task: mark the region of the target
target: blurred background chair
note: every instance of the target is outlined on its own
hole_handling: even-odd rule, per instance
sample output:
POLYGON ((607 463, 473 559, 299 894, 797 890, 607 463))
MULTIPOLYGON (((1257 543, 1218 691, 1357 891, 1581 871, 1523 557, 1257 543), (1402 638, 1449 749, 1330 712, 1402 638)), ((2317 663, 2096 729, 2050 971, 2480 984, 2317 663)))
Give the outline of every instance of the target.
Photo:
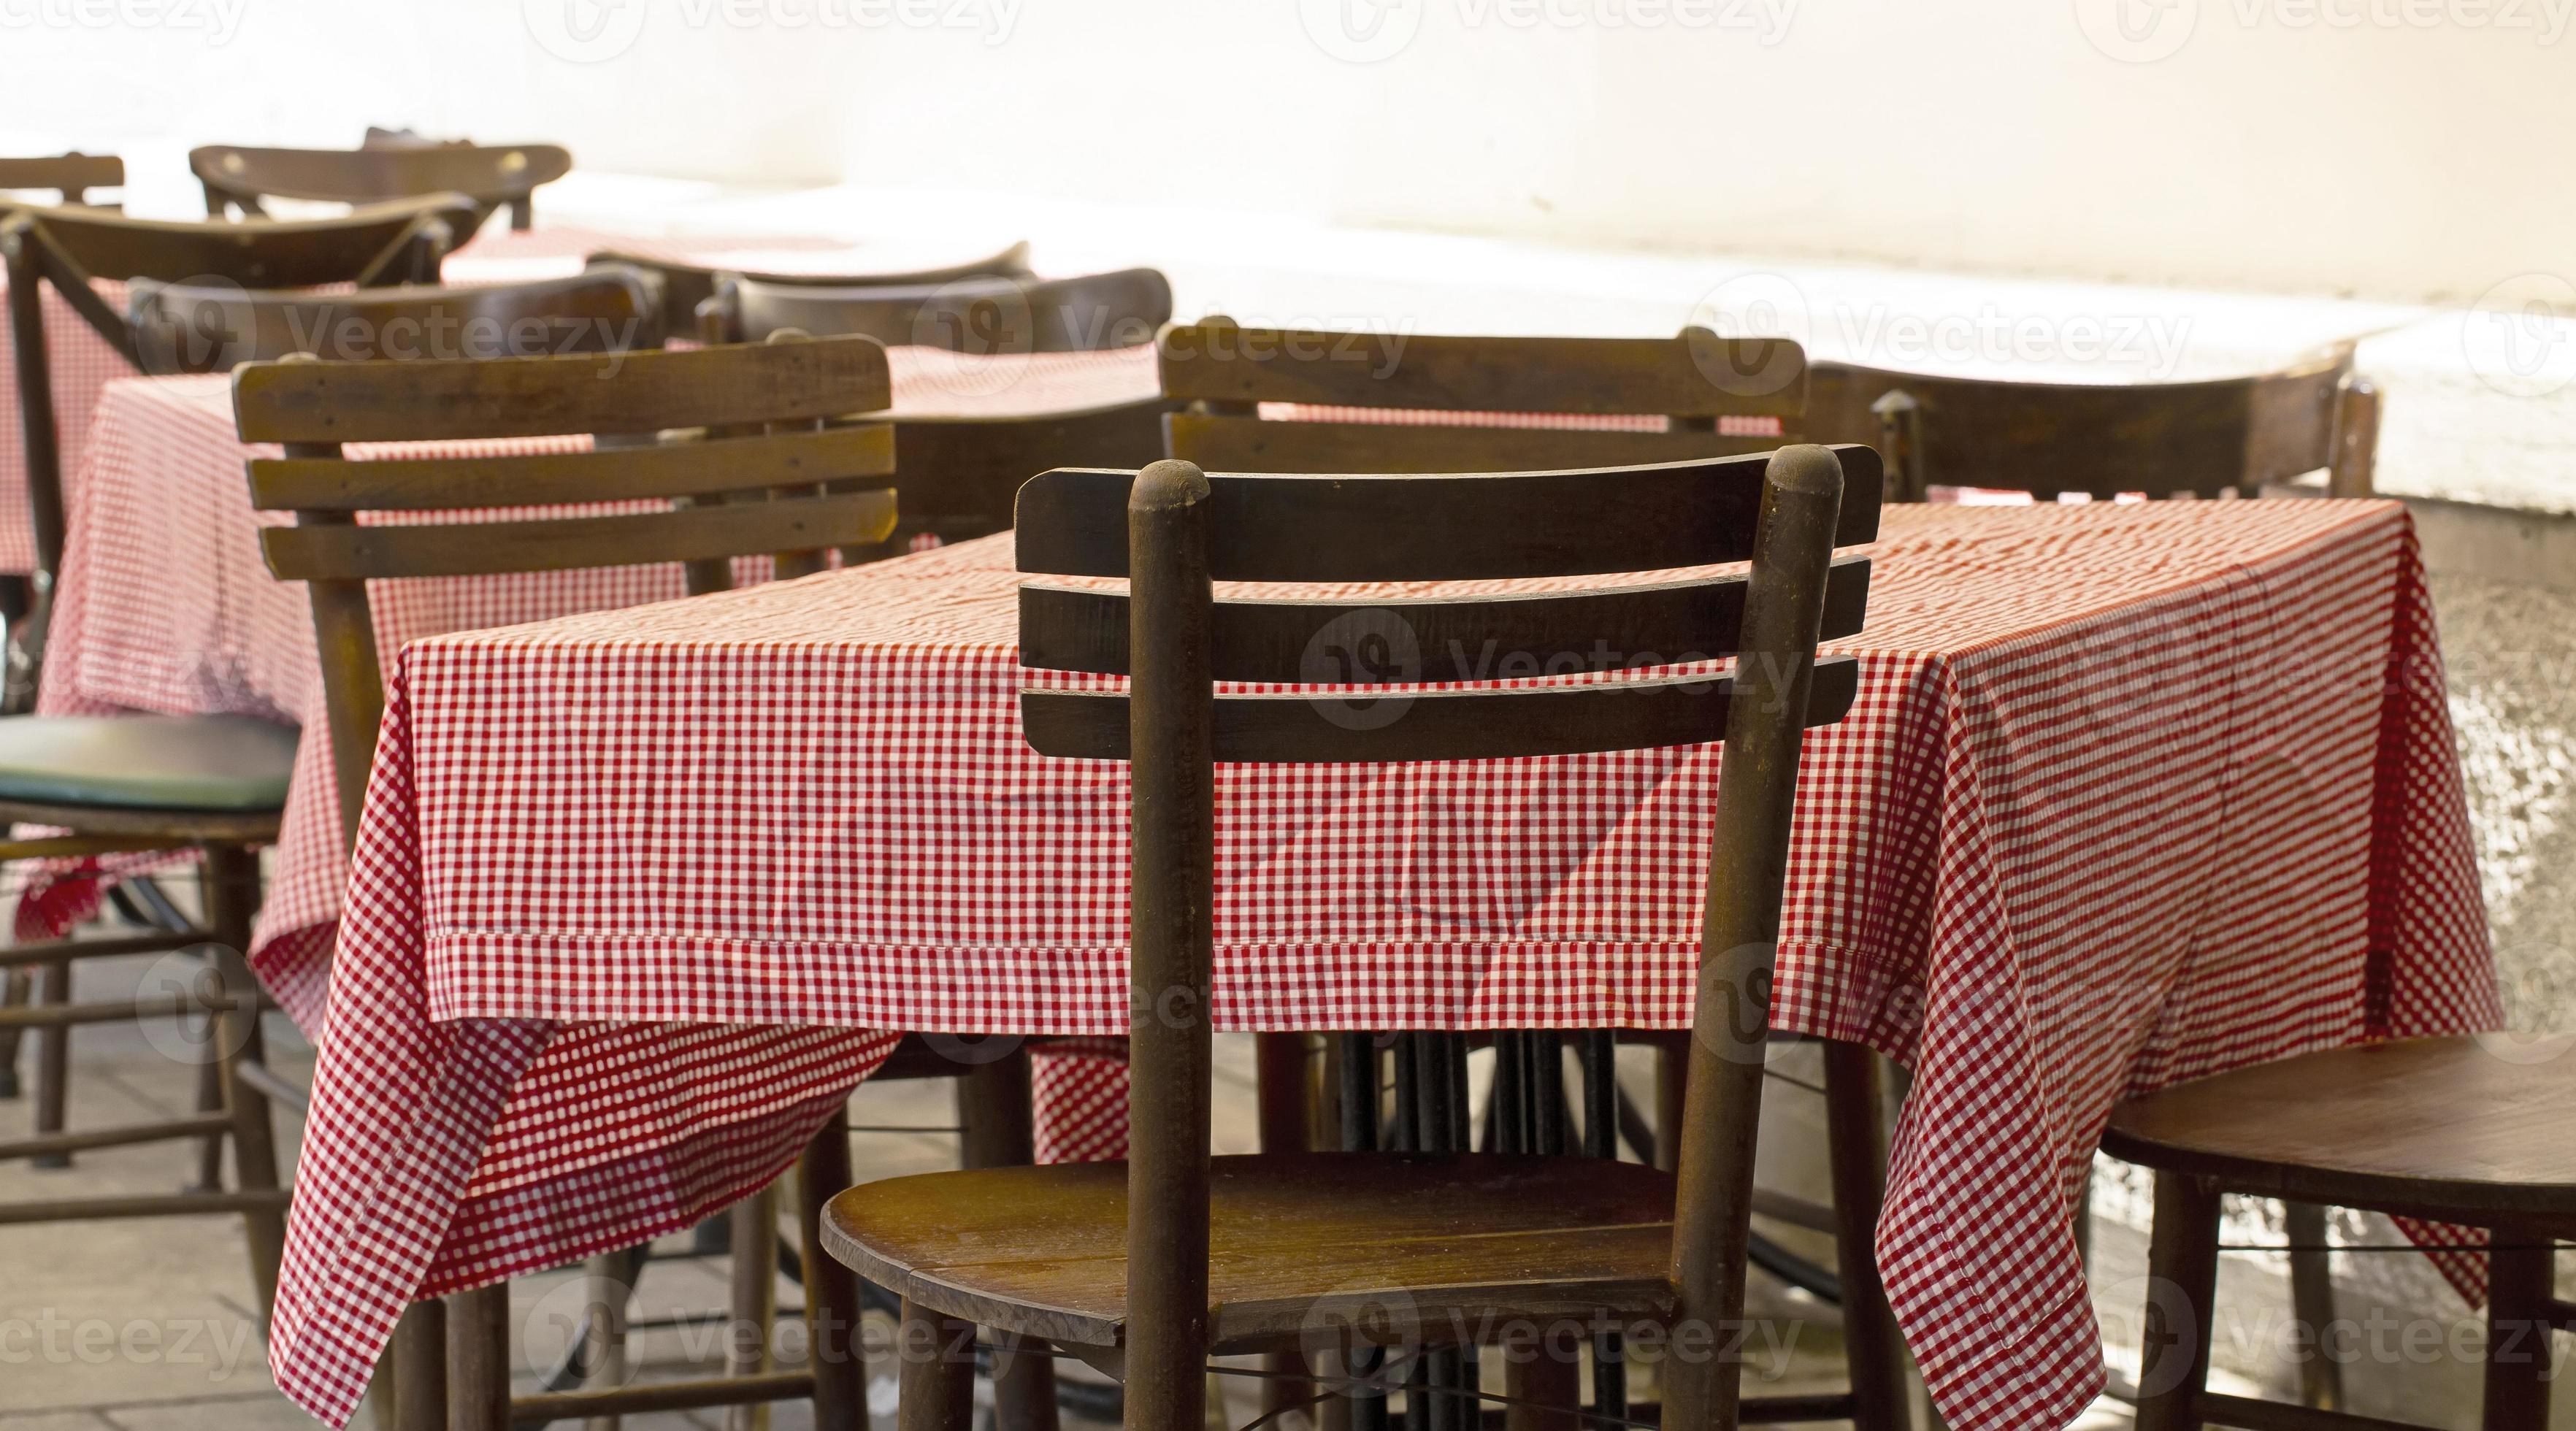
POLYGON ((652 276, 628 266, 601 263, 576 276, 525 283, 456 287, 407 285, 328 295, 206 287, 138 280, 129 287, 128 315, 140 364, 149 373, 227 372, 243 361, 272 361, 300 353, 337 361, 455 359, 580 354, 659 348, 663 343, 661 297, 652 276))
POLYGON ((2107 500, 2128 492, 2154 497, 2260 496, 2264 489, 2323 468, 2329 496, 2370 496, 2380 409, 2378 390, 2353 370, 2349 345, 2279 371, 2220 380, 2131 384, 2058 384, 1890 371, 1822 361, 1810 369, 1809 430, 1836 440, 1870 441, 1888 457, 1890 500, 1919 501, 1935 486, 2024 491, 2045 502, 2069 491, 2107 500))
POLYGON ((461 245, 496 207, 508 207, 513 230, 526 230, 532 226, 532 193, 537 187, 563 177, 573 167, 569 151, 552 144, 490 145, 400 141, 390 137, 354 150, 300 149, 209 145, 190 150, 189 165, 204 188, 209 219, 266 217, 263 199, 279 198, 365 205, 435 193, 461 193, 475 201, 475 221, 458 228, 454 241, 461 245))
POLYGON ((728 276, 762 286, 869 289, 933 287, 968 279, 1022 279, 1030 276, 1028 243, 1019 241, 996 253, 949 266, 862 274, 796 274, 713 267, 653 256, 634 249, 601 249, 590 254, 590 261, 627 263, 658 276, 666 302, 666 328, 673 334, 697 334, 699 308, 715 294, 719 280, 728 276))
MULTIPOLYGON (((1159 270, 1135 269, 1058 279, 970 275, 943 282, 883 287, 765 281, 738 274, 723 274, 697 316, 704 341, 758 341, 781 333, 864 334, 895 348, 898 363, 916 361, 909 349, 935 352, 914 365, 935 374, 984 372, 1004 394, 1024 375, 1008 365, 1070 363, 1144 347, 1171 318, 1171 287, 1159 270)), ((898 529, 885 548, 862 556, 893 555, 926 538, 955 542, 1009 529, 1017 487, 1039 471, 1066 465, 1140 466, 1161 454, 1160 422, 1167 404, 1158 398, 1132 399, 1006 415, 986 415, 973 400, 960 401, 955 412, 909 410, 896 416, 898 478, 904 510, 898 529)), ((922 384, 935 405, 937 381, 922 384)), ((962 385, 981 390, 982 378, 962 385)))
POLYGON ((119 157, 68 153, 59 156, 18 158, 0 157, 0 191, 52 190, 63 204, 113 208, 113 202, 93 205, 86 192, 92 188, 122 188, 125 182, 123 162, 119 157))

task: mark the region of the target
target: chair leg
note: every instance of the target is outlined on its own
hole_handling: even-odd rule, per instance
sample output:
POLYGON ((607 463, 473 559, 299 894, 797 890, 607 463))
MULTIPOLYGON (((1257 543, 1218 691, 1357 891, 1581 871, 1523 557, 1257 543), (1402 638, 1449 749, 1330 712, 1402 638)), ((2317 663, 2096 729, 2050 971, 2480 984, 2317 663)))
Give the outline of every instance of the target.
POLYGON ((395 1327, 392 1356, 394 1431, 448 1431, 448 1384, 446 1304, 432 1299, 410 1303, 395 1327))
MULTIPOLYGON (((728 1350, 727 1373, 734 1376, 753 1376, 769 1370, 772 1326, 776 1314, 777 1246, 777 1193, 774 1185, 758 1192, 731 1211, 731 1285, 732 1341, 728 1350)), ((769 1419, 767 1403, 731 1407, 727 1417, 728 1431, 768 1431, 769 1419)))
MULTIPOLYGON (((62 1132, 65 1125, 70 1027, 64 1025, 36 1029, 33 1034, 35 1049, 33 1131, 38 1136, 62 1132)), ((34 999, 37 1005, 64 1004, 71 999, 71 966, 68 962, 46 965, 36 974, 34 999)), ((72 1165, 69 1153, 54 1153, 31 1158, 30 1166, 40 1169, 63 1169, 72 1165)))
MULTIPOLYGON (((819 1235, 824 1204, 851 1184, 846 1107, 836 1108, 800 1157, 797 1173, 800 1242, 813 1383, 814 1431, 867 1431, 866 1378, 858 1334, 861 1310, 856 1274, 823 1250, 819 1235)), ((971 1415, 971 1394, 960 1399, 967 1415, 971 1415)), ((907 1364, 903 1389, 909 1391, 911 1372, 907 1364)), ((971 1377, 971 1357, 964 1369, 971 1377)))
POLYGON ((1826 1040, 1823 1050, 1828 1140, 1848 1375, 1854 1399, 1854 1422, 1859 1431, 1895 1431, 1911 1421, 1901 1339, 1875 1259, 1874 1239, 1884 1194, 1885 1142, 1876 1054, 1860 1045, 1826 1040))
POLYGON ((2339 1364, 2324 1352, 2336 1314, 2330 1254, 2323 1250, 2328 1236, 2326 1210, 2318 1204, 2287 1202, 2283 1204, 2286 1239, 2293 1249, 2289 1255, 2294 1318, 2307 1329, 2310 1351, 2300 1367, 2301 1402, 2319 1410, 2341 1410, 2344 1406, 2339 1364))
MULTIPOLYGON (((1029 1054, 1024 1046, 1001 1058, 968 1068, 956 1081, 956 1103, 963 1132, 963 1166, 973 1168, 1028 1165, 1034 1160, 1034 1126, 1029 1054)), ((1053 1363, 1042 1342, 1017 1342, 995 1334, 995 1345, 1011 1347, 1007 1353, 997 1353, 993 1371, 996 1431, 1058 1431, 1060 1419, 1053 1363)))
MULTIPOLYGON (((259 989, 244 957, 260 895, 257 854, 241 846, 209 846, 204 853, 203 890, 209 931, 216 942, 214 967, 224 1006, 212 1029, 223 1106, 230 1113, 236 1184, 244 1192, 274 1191, 282 1185, 268 1100, 237 1075, 241 1064, 264 1060, 264 1039, 258 1022, 259 989)), ((271 1206, 243 1213, 251 1267, 263 1325, 272 1310, 285 1239, 286 1216, 283 1207, 271 1206)))
POLYGON ((902 1305, 902 1320, 896 1345, 899 1364, 898 1431, 971 1431, 973 1415, 971 1325, 930 1312, 907 1299, 902 1305))
POLYGON ((1505 1358, 1505 1394, 1513 1400, 1505 1406, 1505 1431, 1577 1431, 1580 1378, 1579 1352, 1576 1360, 1562 1360, 1552 1356, 1547 1344, 1550 1339, 1545 1337, 1527 1361, 1505 1358))
MULTIPOLYGON (((506 1281, 452 1295, 446 1298, 448 1431, 508 1431, 510 1424, 509 1286, 506 1281)), ((401 1431, 415 1431, 407 1423, 401 1431)))
POLYGON ((2197 1431, 2202 1422, 2199 1404, 2209 1368, 2218 1256, 2220 1201, 2216 1182, 2186 1174, 2159 1170, 2155 1182, 2155 1204, 2148 1265, 2149 1294, 2145 1314, 2136 1431, 2197 1431))
MULTIPOLYGON (((200 1114, 225 1111, 220 1019, 210 1014, 202 1026, 197 1051, 198 1062, 195 1107, 200 1114)), ((222 1191, 222 1161, 225 1134, 217 1133, 199 1140, 197 1172, 191 1191, 210 1192, 222 1191)))
MULTIPOLYGON (((613 1388, 625 1385, 630 1373, 628 1314, 640 1265, 629 1251, 596 1255, 586 1261, 584 1275, 587 1280, 586 1335, 593 1340, 582 1363, 585 1387, 613 1388)), ((585 1418, 584 1431, 621 1431, 622 1416, 608 1415, 585 1418)))
POLYGON ((2485 1431, 2545 1431, 2549 1418, 2554 1257, 2547 1238, 2535 1238, 2529 1231, 2498 1229, 2491 1234, 2497 1247, 2490 1252, 2490 1292, 2482 1426, 2485 1431))

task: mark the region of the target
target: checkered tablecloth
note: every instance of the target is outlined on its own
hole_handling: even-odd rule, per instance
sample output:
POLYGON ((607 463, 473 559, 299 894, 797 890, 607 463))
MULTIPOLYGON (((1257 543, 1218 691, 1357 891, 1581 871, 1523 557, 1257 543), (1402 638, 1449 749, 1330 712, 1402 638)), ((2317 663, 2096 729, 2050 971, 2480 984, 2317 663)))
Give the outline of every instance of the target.
MULTIPOLYGON (((449 258, 443 269, 447 282, 465 284, 531 281, 578 273, 586 254, 612 247, 650 258, 781 272, 862 272, 887 266, 880 255, 825 240, 798 238, 637 239, 570 227, 514 232, 495 224, 449 258)), ((910 416, 986 416, 1083 408, 1155 392, 1150 347, 1118 354, 1140 372, 1103 384, 1096 355, 1046 355, 985 362, 925 351, 898 350, 896 377, 910 416)), ((108 382, 137 374, 48 284, 41 295, 65 482, 79 476, 100 398, 108 382)), ((30 572, 35 558, 27 498, 24 441, 16 405, 15 349, 0 332, 0 574, 30 572)), ((99 292, 120 313, 125 307, 124 284, 102 283, 99 292)))
MULTIPOLYGON (((1010 539, 1001 536, 865 568, 688 601, 413 643, 395 674, 336 971, 271 1351, 280 1387, 326 1421, 346 1418, 403 1304, 678 1228, 772 1175, 898 1029, 1114 1035, 1126 1020, 1126 767, 1037 757, 1019 737, 1010 539)), ((2409 520, 2397 504, 2307 501, 1890 510, 1851 713, 1809 739, 1787 898, 1777 1022, 1874 1046, 1914 1067, 1878 1248, 1894 1304, 1945 1414, 1962 1429, 2064 1424, 2096 1393, 2102 1362, 2068 1213, 2109 1105, 2122 1094, 2249 1062, 2380 1036, 2490 1027, 2499 1010, 2429 612, 2409 520)), ((1684 1026, 1717 755, 1713 746, 1470 765, 1221 769, 1216 1017, 1221 1029, 1684 1026)))

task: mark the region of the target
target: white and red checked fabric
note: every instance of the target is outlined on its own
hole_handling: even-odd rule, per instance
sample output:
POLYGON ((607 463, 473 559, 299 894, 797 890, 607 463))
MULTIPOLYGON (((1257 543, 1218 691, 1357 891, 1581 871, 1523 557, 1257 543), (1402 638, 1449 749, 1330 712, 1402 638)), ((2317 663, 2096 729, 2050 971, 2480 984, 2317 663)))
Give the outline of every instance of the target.
MULTIPOLYGON (((325 1421, 345 1421, 402 1304, 675 1229, 770 1176, 895 1029, 1109 1035, 1125 1028, 1126 767, 1037 757, 1019 735, 1010 539, 999 536, 860 569, 677 603, 414 642, 395 675, 335 975, 271 1349, 279 1386, 325 1421)), ((2098 1342, 2069 1207, 2112 1101, 2178 1079, 2357 1039, 2492 1027, 2500 1010, 2413 531, 2397 504, 2302 501, 1889 510, 1850 717, 1809 737, 1787 893, 1776 1022, 1874 1046, 1915 1068, 1878 1245, 1892 1300, 1946 1417, 1964 1429, 2065 1425, 2102 1385, 2098 1342)), ((1712 746, 1429 767, 1226 767, 1219 772, 1217 1022, 1224 1029, 1684 1026, 1718 754, 1712 746)))
MULTIPOLYGON (((866 272, 888 266, 881 255, 830 240, 794 237, 632 238, 577 228, 547 228, 518 233, 494 224, 446 260, 442 276, 450 283, 479 284, 531 281, 577 273, 589 253, 611 247, 649 258, 712 266, 731 264, 772 272, 866 272)), ((1071 410, 1155 393, 1151 345, 1109 354, 1045 354, 988 362, 908 349, 894 350, 898 392, 912 396, 911 416, 1006 416, 1038 411, 1071 410)), ((64 480, 72 484, 80 474, 99 398, 108 382, 138 374, 49 284, 41 296, 64 480)), ((0 334, 0 573, 26 574, 34 565, 23 432, 17 408, 14 347, 0 334)), ((98 292, 116 312, 125 309, 124 284, 101 283, 98 292)))

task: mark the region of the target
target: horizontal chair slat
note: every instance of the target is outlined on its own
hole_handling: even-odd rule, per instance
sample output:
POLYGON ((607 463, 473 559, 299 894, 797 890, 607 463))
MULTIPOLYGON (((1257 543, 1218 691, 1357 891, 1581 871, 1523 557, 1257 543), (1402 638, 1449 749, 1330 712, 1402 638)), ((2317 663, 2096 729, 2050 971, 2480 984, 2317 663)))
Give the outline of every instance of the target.
POLYGON ((271 571, 283 580, 356 580, 478 575, 723 559, 740 556, 874 544, 892 533, 897 509, 893 492, 874 491, 670 511, 582 518, 408 526, 313 525, 264 529, 261 540, 271 571))
MULTIPOLYGON (((1754 455, 1626 469, 1420 475, 1399 481, 1295 475, 1210 474, 1209 564, 1216 580, 1334 581, 1499 579, 1672 569, 1749 559, 1768 456, 1754 455)), ((1017 497, 1017 569, 1034 574, 1125 577, 1129 570, 1126 503, 1132 471, 1057 468, 1029 480, 1017 497)), ((1882 469, 1878 453, 1864 445, 1835 446, 1845 477, 1835 545, 1868 543, 1877 537, 1882 469)))
POLYGON ((123 280, 145 278, 174 283, 228 280, 253 289, 297 288, 353 280, 373 256, 412 230, 416 219, 437 218, 452 230, 469 225, 474 211, 470 200, 458 194, 432 194, 313 220, 247 220, 237 223, 140 219, 111 210, 71 206, 28 209, 49 235, 89 274, 123 280))
POLYGON ((241 436, 247 441, 326 443, 542 436, 576 432, 633 433, 724 424, 799 421, 887 409, 892 400, 884 347, 865 337, 843 337, 757 347, 524 358, 512 361, 312 362, 253 365, 237 372, 233 391, 241 436), (423 431, 422 413, 437 412, 435 426, 423 431))
MULTIPOLYGON (((1731 675, 1572 686, 1349 699, 1323 694, 1220 696, 1214 701, 1214 759, 1223 763, 1355 763, 1513 758, 1698 744, 1723 739, 1734 694, 1731 675)), ((1020 700, 1024 732, 1031 746, 1047 756, 1123 760, 1131 756, 1129 701, 1123 693, 1025 690, 1020 700)), ((1847 655, 1818 661, 1805 719, 1809 727, 1831 723, 1846 714, 1857 694, 1858 664, 1847 655)))
POLYGON ((1524 471, 1614 465, 1645 465, 1769 451, 1782 444, 1781 436, 1737 436, 1705 431, 1636 431, 1266 420, 1248 417, 1173 412, 1165 418, 1169 449, 1208 471, 1262 473, 1359 471, 1397 473, 1524 471))
MULTIPOLYGON (((1432 683, 1657 666, 1731 656, 1738 650, 1748 577, 1737 575, 1570 592, 1455 599, 1339 600, 1219 600, 1214 604, 1211 652, 1214 677, 1231 681, 1353 684, 1432 683)), ((1032 668, 1124 674, 1129 662, 1129 600, 1123 593, 1031 583, 1020 588, 1021 663, 1032 668)), ((1845 556, 1830 571, 1822 627, 1823 640, 1849 636, 1862 630, 1871 570, 1867 557, 1845 556)))
POLYGON ((1703 328, 1665 339, 1463 337, 1264 329, 1207 323, 1169 328, 1159 340, 1163 392, 1176 399, 1228 402, 1276 401, 1332 406, 1602 414, 1658 413, 1675 416, 1796 415, 1805 405, 1804 356, 1796 342, 1783 338, 1722 338, 1703 328))
POLYGON ((802 485, 891 474, 896 469, 893 427, 877 423, 763 437, 711 439, 573 453, 363 462, 309 458, 252 459, 248 466, 253 505, 259 509, 308 511, 443 510, 667 498, 802 485))

